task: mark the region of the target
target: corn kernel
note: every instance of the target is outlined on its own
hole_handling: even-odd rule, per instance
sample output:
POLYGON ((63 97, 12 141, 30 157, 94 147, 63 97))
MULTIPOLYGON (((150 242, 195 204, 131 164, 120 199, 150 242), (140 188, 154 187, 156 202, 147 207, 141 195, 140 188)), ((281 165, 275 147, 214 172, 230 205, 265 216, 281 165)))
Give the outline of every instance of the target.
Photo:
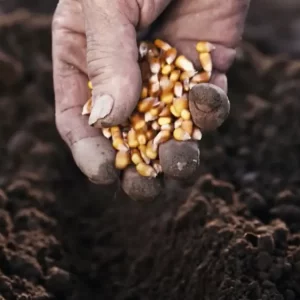
POLYGON ((118 153, 117 151, 115 162, 115 167, 118 169, 122 170, 126 168, 130 163, 130 154, 127 150, 127 152, 119 151, 118 153))

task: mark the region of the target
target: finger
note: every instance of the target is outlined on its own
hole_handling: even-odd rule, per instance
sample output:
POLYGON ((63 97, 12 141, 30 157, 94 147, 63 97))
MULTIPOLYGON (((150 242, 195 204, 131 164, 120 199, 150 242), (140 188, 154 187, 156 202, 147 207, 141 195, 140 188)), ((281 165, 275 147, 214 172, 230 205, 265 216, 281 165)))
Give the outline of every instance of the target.
POLYGON ((79 1, 72 1, 66 0, 60 2, 53 19, 52 34, 53 60, 53 72, 55 95, 55 102, 56 122, 58 130, 63 139, 69 146, 76 163, 83 173, 94 182, 102 184, 109 184, 115 181, 118 176, 117 172, 114 167, 114 152, 110 144, 104 137, 100 135, 98 130, 88 126, 86 117, 81 115, 82 107, 88 96, 85 56, 85 47, 84 24, 81 7, 79 1), (72 24, 75 19, 76 25, 72 24))
POLYGON ((92 99, 93 105, 91 114, 89 120, 89 124, 95 127, 107 127, 123 123, 130 116, 136 105, 138 100, 141 88, 141 76, 138 64, 138 50, 136 42, 136 33, 134 25, 134 21, 138 18, 138 10, 133 6, 125 6, 126 1, 110 1, 106 0, 102 1, 86 0, 82 2, 85 19, 87 46, 87 52, 88 74, 93 86, 93 92, 92 99))
MULTIPOLYGON (((230 108, 230 103, 228 98, 224 91, 219 87, 215 85, 208 83, 203 83, 195 86, 190 90, 189 95, 189 107, 192 117, 193 121, 201 130, 210 131, 214 130, 217 128, 225 121, 229 114, 230 108)), ((219 83, 222 84, 222 82, 219 83)))
POLYGON ((143 177, 138 174, 135 168, 132 166, 127 169, 124 172, 122 180, 122 187, 125 193, 131 198, 135 200, 146 201, 154 200, 156 198, 161 194, 162 190, 162 183, 160 179, 156 178, 143 177))
POLYGON ((200 165, 200 152, 197 141, 189 141, 181 142, 173 140, 167 142, 160 145, 159 150, 160 163, 162 167, 163 172, 168 176, 172 178, 180 180, 185 179, 191 177, 195 175, 200 165))

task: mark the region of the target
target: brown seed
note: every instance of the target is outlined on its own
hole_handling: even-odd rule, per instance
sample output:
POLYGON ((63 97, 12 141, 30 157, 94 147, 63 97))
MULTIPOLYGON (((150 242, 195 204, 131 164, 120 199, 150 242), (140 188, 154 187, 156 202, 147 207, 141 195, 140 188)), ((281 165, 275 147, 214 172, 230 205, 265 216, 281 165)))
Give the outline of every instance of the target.
POLYGON ((180 70, 173 70, 170 75, 170 80, 173 82, 175 82, 179 80, 181 72, 180 70))
POLYGON ((89 115, 91 113, 92 105, 92 99, 90 98, 84 105, 82 111, 82 115, 89 115))
POLYGON ((155 132, 154 131, 149 129, 150 130, 147 130, 146 134, 147 140, 150 140, 154 138, 155 134, 155 132))
POLYGON ((168 130, 163 130, 159 132, 156 136, 153 141, 154 145, 158 145, 167 141, 171 138, 171 132, 168 130))
POLYGON ((171 104, 173 100, 174 97, 173 92, 165 92, 160 95, 160 100, 166 104, 171 104))
POLYGON ((215 49, 215 46, 212 44, 208 42, 203 41, 199 41, 196 45, 196 50, 200 53, 206 52, 210 52, 215 49))
POLYGON ((177 57, 175 61, 175 66, 184 71, 195 71, 195 69, 192 62, 187 59, 184 55, 181 55, 177 57))
POLYGON ((158 124, 161 126, 166 124, 170 124, 172 121, 171 117, 160 117, 158 120, 158 124))
POLYGON ((171 48, 167 50, 165 54, 165 60, 167 63, 167 64, 171 65, 174 61, 176 58, 177 54, 177 50, 175 48, 171 48))
POLYGON ((183 120, 182 125, 181 123, 181 128, 191 136, 192 136, 193 130, 193 122, 190 120, 183 120))
POLYGON ((188 108, 188 100, 184 98, 180 97, 182 98, 175 98, 173 104, 174 107, 176 111, 180 116, 183 110, 188 108))
POLYGON ((144 162, 140 153, 139 150, 135 149, 134 148, 131 152, 131 161, 136 165, 140 163, 144 162))
POLYGON ((118 153, 117 151, 115 162, 115 167, 118 169, 122 170, 126 168, 130 163, 130 155, 129 151, 123 152, 125 151, 119 151, 118 153))
POLYGON ((169 105, 165 107, 164 107, 160 113, 159 112, 159 117, 167 117, 171 116, 170 107, 170 105, 169 105))
POLYGON ((154 42, 154 44, 156 47, 165 51, 169 50, 172 47, 167 43, 165 42, 160 39, 156 39, 154 42))
POLYGON ((202 67, 205 71, 211 73, 212 71, 212 62, 210 53, 200 53, 199 56, 199 60, 202 67))
POLYGON ((191 138, 191 136, 180 127, 178 128, 176 128, 173 133, 174 138, 178 141, 183 141, 190 140, 191 138))
POLYGON ((141 163, 136 166, 137 173, 138 172, 141 176, 148 177, 156 177, 157 175, 157 174, 153 167, 151 167, 151 166, 144 163, 141 163))
POLYGON ((158 150, 157 145, 154 144, 152 140, 147 143, 146 152, 147 157, 153 160, 154 159, 156 159, 158 155, 158 150))
POLYGON ((107 137, 105 138, 110 139, 112 136, 110 128, 102 128, 101 130, 104 137, 107 137))
POLYGON ((155 97, 150 97, 146 98, 142 100, 138 103, 138 111, 142 113, 144 113, 150 110, 154 103, 155 103, 156 99, 155 97))

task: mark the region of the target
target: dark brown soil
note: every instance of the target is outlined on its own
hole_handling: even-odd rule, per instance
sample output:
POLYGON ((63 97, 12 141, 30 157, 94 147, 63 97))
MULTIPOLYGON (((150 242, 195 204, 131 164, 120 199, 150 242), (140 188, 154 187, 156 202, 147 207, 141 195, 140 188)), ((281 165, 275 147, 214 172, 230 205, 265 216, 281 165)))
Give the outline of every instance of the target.
POLYGON ((230 116, 218 132, 205 136, 201 144, 202 167, 200 176, 192 189, 174 189, 174 185, 170 186, 170 196, 148 204, 132 202, 119 192, 106 191, 87 182, 75 166, 64 144, 59 137, 54 122, 50 36, 51 17, 29 16, 24 12, 0 18, 0 146, 0 299, 25 300, 67 299, 74 300, 97 299, 150 300, 154 299, 253 300, 300 300, 300 185, 300 62, 264 57, 248 44, 241 46, 237 60, 229 75, 230 93, 232 108, 230 116))

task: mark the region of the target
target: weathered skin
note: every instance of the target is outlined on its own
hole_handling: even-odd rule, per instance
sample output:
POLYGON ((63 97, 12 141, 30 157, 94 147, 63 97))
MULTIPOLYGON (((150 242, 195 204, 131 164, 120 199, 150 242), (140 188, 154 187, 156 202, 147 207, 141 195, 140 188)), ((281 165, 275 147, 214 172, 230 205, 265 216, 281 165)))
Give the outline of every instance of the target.
MULTIPOLYGON (((107 126, 117 125, 129 117, 137 103, 140 94, 141 76, 137 62, 138 52, 136 45, 137 31, 148 28, 159 17, 161 21, 159 26, 152 30, 153 37, 159 37, 169 42, 197 65, 197 58, 194 44, 199 40, 208 40, 217 47, 213 52, 214 73, 209 88, 214 89, 214 84, 222 89, 223 97, 218 89, 217 94, 226 99, 227 85, 226 72, 231 65, 235 55, 235 48, 240 40, 243 30, 245 18, 250 0, 93 0, 60 0, 53 19, 53 48, 54 82, 56 101, 56 123, 60 134, 71 150, 75 161, 84 174, 94 182, 100 184, 111 184, 117 180, 119 174, 114 168, 114 151, 106 139, 100 135, 99 130, 89 126, 87 116, 81 116, 82 107, 88 96, 87 80, 89 75, 93 85, 93 101, 96 105, 92 114, 94 119, 98 119, 97 123, 107 126)), ((169 157, 168 162, 176 162, 176 158, 172 158, 172 153, 183 155, 188 163, 192 141, 186 147, 186 155, 181 142, 179 151, 174 150, 178 143, 168 143, 160 150, 160 156, 165 151, 169 157)), ((140 178, 143 188, 134 190, 128 188, 132 175, 123 175, 123 185, 128 193, 134 195, 135 199, 139 198, 139 190, 145 193, 144 178, 140 178)), ((190 105, 193 120, 202 120, 203 110, 190 105)), ((164 171, 169 175, 175 169, 170 163, 164 163, 164 171)), ((191 176, 194 171, 181 170, 181 175, 191 176)), ((199 166, 199 156, 196 151, 195 158, 199 166)), ((206 99, 206 106, 210 101, 214 104, 214 99, 206 99)), ((135 180, 139 181, 139 176, 134 175, 135 180)), ((146 197, 151 197, 150 190, 146 197)), ((187 167, 192 164, 182 164, 187 167)))

